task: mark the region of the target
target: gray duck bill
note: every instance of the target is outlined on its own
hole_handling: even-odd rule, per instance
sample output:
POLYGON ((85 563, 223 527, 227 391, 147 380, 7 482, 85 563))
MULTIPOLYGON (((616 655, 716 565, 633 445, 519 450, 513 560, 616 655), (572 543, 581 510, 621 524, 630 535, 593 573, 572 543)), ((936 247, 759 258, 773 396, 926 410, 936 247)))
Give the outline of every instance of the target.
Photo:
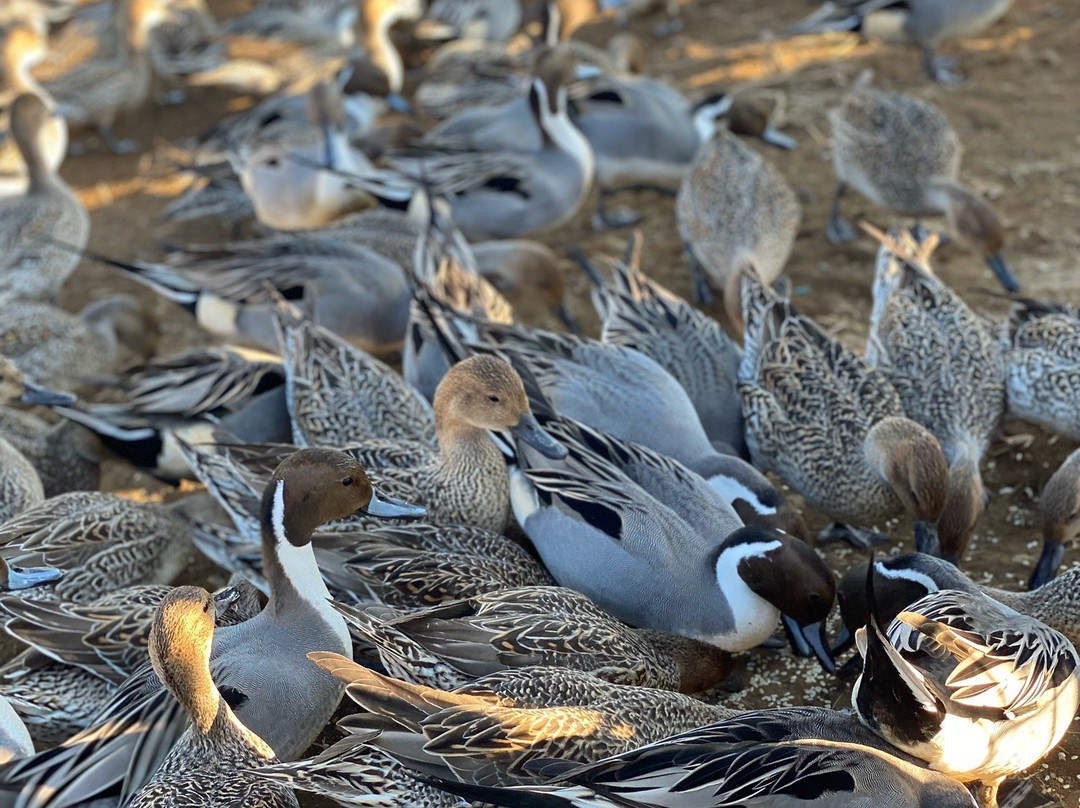
POLYGON ((534 448, 547 458, 554 459, 561 459, 567 455, 567 450, 543 429, 532 414, 527 414, 522 416, 518 423, 509 430, 516 437, 534 448))
POLYGON ((35 567, 21 568, 10 565, 8 573, 7 588, 11 590, 29 589, 59 580, 63 574, 62 570, 50 567, 35 567))
POLYGON ((801 625, 793 618, 787 615, 782 615, 782 622, 790 643, 797 654, 804 657, 815 656, 822 667, 826 672, 832 673, 836 672, 836 664, 826 634, 825 621, 820 621, 806 625, 801 625))
POLYGON ((373 487, 371 500, 362 512, 372 516, 390 519, 417 519, 426 515, 426 509, 403 500, 380 493, 373 487))
POLYGON ((26 381, 24 385, 24 392, 19 398, 19 402, 26 405, 53 406, 66 406, 76 403, 77 397, 73 394, 68 392, 52 390, 26 381))

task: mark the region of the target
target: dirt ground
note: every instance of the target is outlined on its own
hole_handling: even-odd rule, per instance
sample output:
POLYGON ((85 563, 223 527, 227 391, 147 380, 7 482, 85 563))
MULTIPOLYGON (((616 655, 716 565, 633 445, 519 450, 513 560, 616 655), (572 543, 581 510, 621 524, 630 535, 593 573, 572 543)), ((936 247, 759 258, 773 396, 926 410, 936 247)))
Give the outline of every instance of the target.
MULTIPOLYGON (((803 222, 789 267, 795 286, 796 304, 853 347, 861 349, 867 329, 875 245, 867 238, 841 248, 830 246, 823 234, 833 187, 826 112, 863 69, 872 67, 879 85, 911 92, 942 107, 966 145, 962 178, 993 200, 1009 227, 1007 254, 1027 296, 1080 302, 1080 52, 1080 9, 1070 0, 1018 0, 1005 19, 979 37, 949 45, 971 79, 960 87, 931 86, 923 78, 916 52, 845 35, 781 42, 781 30, 814 8, 807 0, 693 0, 684 6, 685 31, 660 42, 647 36, 654 19, 634 24, 649 44, 650 70, 694 94, 735 85, 773 94, 784 129, 800 142, 796 152, 784 152, 756 144, 787 175, 804 206, 803 222)), ((142 156, 116 157, 96 148, 65 163, 64 174, 92 208, 91 247, 121 257, 156 257, 162 239, 213 240, 223 235, 212 228, 165 231, 156 226, 155 215, 182 185, 149 158, 152 148, 203 131, 237 101, 224 93, 198 90, 181 107, 151 107, 117 125, 121 136, 136 138, 144 148, 142 156)), ((976 580, 1021 589, 1038 554, 1040 539, 1034 508, 1039 490, 1073 446, 1023 422, 1008 421, 984 469, 992 499, 964 567, 976 580)), ((749 656, 750 689, 727 701, 746 708, 790 704, 844 705, 849 688, 785 651, 758 651, 749 656)), ((690 296, 690 276, 676 231, 671 198, 642 191, 617 200, 643 213, 645 270, 680 294, 690 296)), ((107 269, 85 262, 65 289, 65 304, 77 308, 90 298, 122 289, 138 295, 161 321, 160 351, 175 350, 201 339, 181 312, 107 269)), ((1007 308, 996 282, 980 259, 956 245, 945 245, 936 256, 935 269, 976 308, 998 317, 1007 308)), ((1067 805, 1080 805, 1080 735, 1074 730, 1036 773, 1040 787, 1067 805)), ((625 233, 594 234, 583 214, 577 223, 541 238, 559 251, 576 244, 591 254, 615 254, 622 249, 625 233)), ((596 326, 585 279, 568 260, 565 265, 571 307, 592 334, 596 326)), ((108 475, 113 488, 146 492, 161 486, 118 466, 108 475)), ((887 226, 890 219, 853 195, 845 205, 849 215, 887 226)), ((829 547, 828 560, 839 573, 858 561, 853 551, 829 547)), ((581 31, 581 38, 600 44, 616 29, 608 23, 581 31)), ((520 300, 522 320, 553 327, 553 323, 520 300)), ((895 550, 912 548, 910 529, 900 528, 895 550)), ((825 524, 816 514, 807 514, 814 529, 825 524)))

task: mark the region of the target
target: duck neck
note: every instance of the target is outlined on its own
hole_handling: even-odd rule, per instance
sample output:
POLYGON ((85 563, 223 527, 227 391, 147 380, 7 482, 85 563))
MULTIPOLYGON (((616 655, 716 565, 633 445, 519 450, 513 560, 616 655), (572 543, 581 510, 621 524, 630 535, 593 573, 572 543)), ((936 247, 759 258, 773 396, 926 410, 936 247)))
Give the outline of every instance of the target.
POLYGON ((33 76, 31 72, 31 67, 36 60, 20 57, 14 59, 6 60, 0 71, 4 80, 11 88, 14 96, 27 93, 33 94, 47 101, 48 105, 52 106, 49 95, 43 87, 33 76))
POLYGON ((554 112, 550 103, 547 85, 541 80, 534 80, 533 92, 537 94, 536 113, 538 117, 538 123, 546 139, 559 150, 572 157, 579 165, 586 179, 586 187, 591 183, 594 167, 594 154, 588 141, 571 121, 567 112, 567 89, 561 85, 554 89, 555 98, 554 112))
POLYGON ((202 735, 208 735, 223 709, 228 710, 211 676, 209 665, 211 647, 209 642, 205 648, 190 655, 180 654, 167 656, 165 662, 159 654, 151 654, 151 660, 158 677, 191 718, 194 728, 202 735))
POLYGON ((398 14, 393 7, 381 9, 378 4, 368 2, 365 6, 365 18, 364 22, 365 42, 371 61, 386 75, 390 93, 400 93, 404 83, 404 66, 400 55, 390 37, 390 30, 398 20, 398 14))
POLYGON ((478 464, 499 464, 503 462, 501 453, 485 430, 480 429, 462 420, 448 415, 437 396, 434 409, 437 439, 439 448, 439 466, 441 471, 451 474, 468 469, 475 470, 478 464))
POLYGON ((311 543, 311 537, 315 527, 287 509, 286 481, 278 479, 264 499, 261 519, 264 573, 269 586, 270 596, 266 609, 276 618, 283 619, 295 614, 315 612, 328 624, 348 637, 348 631, 343 618, 332 608, 330 595, 317 564, 311 543))

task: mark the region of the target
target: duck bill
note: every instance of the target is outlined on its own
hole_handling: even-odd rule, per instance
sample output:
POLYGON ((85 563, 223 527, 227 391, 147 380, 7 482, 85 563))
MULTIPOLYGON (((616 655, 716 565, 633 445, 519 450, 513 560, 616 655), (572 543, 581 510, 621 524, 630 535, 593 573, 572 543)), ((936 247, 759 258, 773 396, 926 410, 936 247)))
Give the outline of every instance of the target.
POLYGON ((766 143, 775 147, 787 150, 795 150, 797 146, 797 142, 790 136, 778 130, 771 126, 766 126, 761 135, 761 140, 766 143))
POLYGON ((920 520, 914 522, 914 532, 916 548, 917 552, 937 557, 941 557, 941 548, 936 524, 920 520))
POLYGON ((565 305, 560 304, 555 310, 555 314, 563 325, 573 334, 578 335, 582 333, 579 324, 565 305))
POLYGON ((19 397, 18 402, 28 405, 53 406, 68 406, 77 402, 77 397, 71 393, 44 388, 27 381, 24 385, 24 393, 19 397))
POLYGON ((1001 285, 1007 292, 1012 293, 1019 291, 1020 287, 1019 283, 1001 254, 999 253, 986 258, 987 264, 991 269, 1001 285))
POLYGON ((540 425, 532 414, 527 414, 522 416, 518 423, 509 430, 518 439, 531 446, 547 458, 554 459, 561 459, 567 455, 567 449, 551 437, 540 425))
POLYGON ((402 94, 395 92, 391 92, 386 97, 387 106, 394 112, 405 115, 415 115, 414 109, 408 100, 402 94))
POLYGON ((235 587, 228 587, 214 594, 215 605, 218 615, 220 615, 228 611, 230 607, 239 601, 241 597, 241 593, 239 589, 235 587))
POLYGON ((415 519, 423 517, 426 513, 426 509, 403 500, 381 494, 373 488, 371 500, 362 512, 375 517, 390 519, 415 519))
POLYGON ((45 567, 22 568, 9 566, 7 588, 11 590, 29 589, 59 580, 62 576, 62 571, 55 568, 45 567))
POLYGON ((836 665, 826 635, 825 621, 820 621, 806 625, 801 625, 793 618, 787 615, 782 615, 782 621, 790 643, 797 654, 804 657, 815 656, 825 671, 833 674, 836 670, 836 665))
POLYGON ((1029 580, 1029 589, 1034 590, 1044 585, 1054 578, 1064 558, 1064 546, 1059 542, 1047 539, 1044 543, 1042 552, 1029 580))

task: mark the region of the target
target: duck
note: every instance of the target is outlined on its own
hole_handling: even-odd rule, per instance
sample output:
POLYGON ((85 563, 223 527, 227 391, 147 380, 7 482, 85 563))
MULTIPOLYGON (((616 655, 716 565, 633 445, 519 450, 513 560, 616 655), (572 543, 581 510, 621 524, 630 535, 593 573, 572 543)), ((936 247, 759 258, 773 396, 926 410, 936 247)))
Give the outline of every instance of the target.
MULTIPOLYGON (((424 515, 423 508, 379 495, 358 461, 336 450, 310 448, 293 453, 277 468, 263 494, 260 511, 264 569, 270 586, 270 598, 263 611, 241 624, 216 631, 210 655, 210 670, 218 689, 233 692, 237 719, 264 740, 280 760, 293 759, 309 746, 336 708, 343 688, 308 663, 306 653, 316 650, 352 651, 346 622, 332 607, 311 550, 311 535, 321 524, 362 511, 373 517, 414 518, 424 515), (274 674, 267 677, 264 661, 273 654, 274 674), (281 709, 288 709, 294 720, 281 722, 281 709)), ((168 732, 178 733, 184 718, 170 706, 159 680, 137 675, 124 684, 99 716, 109 724, 90 727, 48 754, 47 758, 27 757, 0 774, 6 784, 20 783, 30 804, 45 806, 69 799, 90 800, 120 785, 122 801, 142 787, 168 751, 168 732)))
MULTIPOLYGON (((0 598, 0 608, 9 615, 4 630, 19 643, 16 655, 0 669, 0 693, 18 713, 36 744, 50 749, 88 727, 127 677, 136 673, 146 663, 148 636, 156 608, 173 589, 166 585, 134 585, 119 588, 83 604, 60 601, 39 601, 10 597, 0 598)), ((258 590, 241 576, 233 575, 225 588, 215 592, 218 625, 234 625, 256 615, 262 608, 258 590)))
MULTIPOLYGON (((325 754, 311 760, 263 769, 268 774, 298 774, 309 782, 333 785, 337 769, 385 761, 387 775, 407 765, 428 774, 484 784, 537 781, 530 768, 543 758, 587 763, 658 740, 674 731, 687 730, 736 715, 735 711, 678 693, 640 686, 612 684, 582 671, 556 667, 528 667, 490 674, 449 692, 384 676, 335 653, 315 653, 310 656, 316 664, 345 683, 347 694, 362 710, 344 717, 337 725, 349 734, 325 754)), ((396 799, 400 791, 390 777, 380 793, 396 799)), ((375 784, 366 778, 352 784, 356 796, 375 784)))
POLYGON ((299 808, 293 791, 252 775, 248 769, 278 762, 273 749, 238 718, 212 677, 210 664, 214 634, 215 603, 207 591, 199 587, 180 587, 168 593, 157 608, 149 638, 149 655, 155 674, 187 713, 191 723, 150 778, 127 804, 135 808, 163 808, 181 803, 197 806, 249 806, 253 808, 299 808))
POLYGON ((1080 441, 1080 365, 1076 346, 1080 344, 1080 308, 1022 298, 1014 302, 1011 314, 1005 324, 1006 358, 1006 394, 1008 411, 1012 414, 1076 441, 1080 441))
POLYGON ((443 689, 459 688, 480 676, 510 667, 547 666, 584 670, 609 682, 699 693, 724 680, 731 671, 730 659, 714 647, 676 635, 625 626, 592 603, 586 596, 565 587, 546 586, 507 589, 424 609, 401 612, 390 608, 373 606, 362 609, 338 605, 355 636, 376 648, 385 670, 398 678, 443 689))
POLYGON ((964 77, 954 71, 954 60, 945 59, 938 54, 939 47, 948 40, 977 34, 1003 17, 1012 5, 1012 0, 897 0, 827 0, 818 11, 789 29, 789 33, 807 33, 823 31, 854 30, 869 36, 880 36, 889 40, 898 39, 920 48, 925 73, 934 81, 946 83, 962 82, 964 77))
POLYGON ((279 302, 275 311, 280 339, 286 385, 287 406, 292 428, 292 440, 299 445, 344 445, 376 439, 413 442, 433 449, 436 444, 436 415, 428 401, 385 363, 356 347, 335 333, 298 314, 293 306, 279 302))
POLYGON ((0 555, 15 563, 47 563, 68 571, 53 587, 52 594, 61 600, 78 603, 89 601, 127 585, 169 582, 182 572, 190 559, 190 544, 183 514, 189 504, 182 500, 167 506, 149 502, 139 502, 101 491, 75 491, 47 499, 0 525, 0 555))
POLYGON ((821 622, 832 608, 835 582, 820 558, 808 545, 771 526, 759 524, 745 526, 729 503, 697 475, 673 459, 534 406, 541 424, 568 450, 565 457, 551 460, 517 441, 509 445, 511 502, 515 516, 557 584, 582 592, 613 617, 634 626, 678 634, 736 653, 759 645, 771 636, 783 614, 784 626, 828 668, 833 662, 821 649, 821 622))
POLYGON ((499 356, 527 372, 536 385, 537 399, 546 399, 556 412, 619 439, 634 442, 675 459, 697 473, 747 521, 774 526, 800 538, 807 534, 800 514, 761 473, 739 458, 723 454, 711 444, 682 385, 647 355, 627 347, 520 326, 510 326, 471 319, 432 302, 426 305, 433 328, 443 333, 443 343, 458 353, 487 353, 499 356))
POLYGON ((34 383, 7 357, 0 355, 0 437, 32 465, 41 482, 44 498, 75 490, 96 490, 99 486, 101 452, 98 444, 85 430, 65 422, 51 424, 29 411, 15 408, 12 404, 50 406, 71 405, 77 398, 71 393, 48 389, 34 383))
POLYGON ((575 256, 591 282, 591 303, 601 321, 601 339, 604 343, 629 347, 653 359, 680 383, 691 400, 710 442, 724 452, 746 458, 747 454, 737 390, 737 371, 742 355, 741 347, 735 343, 720 324, 649 276, 640 268, 644 236, 636 230, 628 241, 622 259, 610 263, 610 279, 606 278, 583 253, 575 256))
POLYGON ((120 349, 145 350, 154 343, 155 329, 135 298, 125 293, 100 298, 87 304, 75 315, 44 302, 24 301, 7 306, 4 321, 0 328, 0 351, 17 366, 43 383, 62 388, 76 387, 83 378, 112 371, 121 359, 120 349))
MULTIPOLYGON (((509 364, 495 357, 477 355, 454 365, 437 389, 433 406, 437 444, 375 438, 349 447, 350 452, 370 467, 377 481, 389 491, 424 501, 429 520, 438 524, 464 524, 502 534, 510 517, 510 491, 502 453, 488 431, 508 431, 545 456, 555 458, 565 456, 565 450, 544 431, 533 416, 518 374, 509 364)), ((265 460, 246 463, 231 446, 221 446, 221 452, 240 461, 240 473, 258 477, 265 469, 265 460)), ((256 454, 261 447, 248 446, 245 451, 256 454)), ((272 454, 282 451, 283 447, 268 446, 272 454)))
MULTIPOLYGON (((925 596, 941 590, 952 590, 989 598, 1008 609, 1036 620, 1059 632, 1073 643, 1080 640, 1080 625, 1076 618, 1076 604, 1080 597, 1080 570, 1073 567, 1039 587, 1026 592, 1019 592, 978 584, 949 562, 926 554, 912 553, 873 560, 875 600, 881 623, 890 624, 901 611, 925 596)), ((849 570, 841 579, 838 590, 841 616, 846 629, 852 634, 860 627, 867 625, 869 607, 866 595, 867 564, 860 564, 849 570)), ((838 646, 845 644, 842 638, 838 646)))
POLYGON ((519 237, 560 226, 571 220, 587 198, 593 181, 594 159, 588 142, 567 117, 567 83, 574 78, 574 61, 569 49, 547 49, 537 57, 529 92, 530 111, 543 135, 542 147, 537 150, 524 150, 503 146, 493 149, 462 150, 416 147, 382 156, 389 168, 433 187, 434 193, 449 197, 454 221, 469 241, 519 237))
POLYGON ((932 769, 964 783, 976 783, 981 808, 998 808, 997 792, 1004 780, 1035 765, 1062 740, 1080 704, 1080 656, 1069 639, 1037 620, 1017 612, 983 594, 945 589, 926 595, 900 612, 884 632, 875 613, 874 574, 868 571, 866 585, 870 623, 856 633, 856 640, 863 659, 863 670, 852 691, 852 702, 862 723, 901 750, 923 760, 932 769))
POLYGON ((742 324, 741 300, 738 285, 744 269, 752 268, 767 285, 776 280, 786 264, 801 222, 801 207, 793 189, 775 168, 733 134, 719 129, 700 148, 681 182, 676 200, 677 225, 693 274, 695 294, 700 302, 712 301, 711 283, 722 289, 724 305, 730 321, 738 327, 742 324))
POLYGON ((229 19, 222 26, 225 32, 234 36, 283 40, 310 47, 319 52, 334 54, 355 44, 355 27, 358 17, 356 4, 339 0, 271 0, 260 4, 247 12, 229 19))
POLYGON ((115 9, 115 23, 122 34, 119 38, 119 53, 99 55, 45 84, 45 88, 55 100, 57 112, 66 119, 70 128, 94 127, 109 150, 117 154, 129 154, 138 147, 133 141, 118 139, 113 130, 113 125, 121 113, 139 108, 149 98, 152 82, 152 70, 148 50, 150 32, 158 25, 170 18, 172 12, 168 0, 122 0, 115 9))
POLYGON ((7 300, 55 300, 61 286, 74 270, 79 262, 78 250, 84 248, 89 235, 89 219, 85 208, 47 159, 45 142, 54 114, 39 96, 25 92, 14 100, 11 110, 11 130, 14 141, 26 165, 28 179, 25 194, 0 197, 0 293, 7 300))
POLYGON ((608 808, 628 802, 644 806, 680 805, 695 808, 731 804, 750 806, 803 805, 864 806, 881 802, 899 808, 933 805, 937 808, 973 808, 973 797, 960 783, 923 767, 879 742, 849 715, 823 708, 795 707, 746 713, 650 743, 617 755, 584 764, 562 761, 535 764, 530 768, 543 777, 544 783, 501 787, 426 778, 427 782, 471 801, 518 806, 546 805, 608 808))
POLYGON ((401 112, 411 112, 412 108, 402 94, 405 81, 405 72, 402 57, 390 37, 390 30, 399 22, 416 22, 424 15, 424 4, 418 0, 362 0, 360 6, 361 28, 363 32, 363 50, 368 60, 385 78, 386 85, 383 94, 391 108, 401 112))
POLYGON ((41 504, 45 499, 43 485, 33 464, 23 456, 19 450, 4 438, 0 436, 0 518, 5 522, 41 504))
MULTIPOLYGON (((13 94, 9 104, 17 95, 27 93, 37 95, 49 109, 53 108, 53 100, 30 73, 30 68, 41 61, 47 53, 48 45, 45 35, 32 24, 21 22, 10 25, 0 36, 0 78, 13 94)), ((63 117, 52 115, 37 134, 36 141, 44 167, 55 176, 67 152, 67 127, 63 117)), ((0 167, 5 172, 0 182, 0 197, 25 194, 29 183, 29 172, 26 161, 13 138, 0 146, 0 167)))
POLYGON ((121 261, 95 252, 88 255, 93 259, 113 267, 188 311, 202 329, 236 344, 271 352, 277 350, 275 296, 271 289, 290 298, 315 319, 357 345, 374 352, 388 353, 400 348, 408 320, 409 286, 401 267, 370 248, 338 242, 308 256, 298 249, 270 260, 258 253, 223 262, 212 261, 202 265, 196 260, 186 267, 181 255, 175 265, 121 261))
POLYGON ((1039 497, 1038 510, 1042 522, 1043 549, 1029 580, 1029 588, 1034 590, 1051 581, 1056 574, 1064 558, 1065 549, 1080 533, 1080 448, 1067 457, 1046 483, 1039 497))
POLYGON ((948 465, 940 443, 924 426, 906 417, 900 397, 885 375, 828 335, 816 322, 798 313, 789 300, 748 274, 742 285, 745 332, 744 355, 737 371, 746 438, 755 467, 781 475, 813 508, 837 520, 819 534, 819 540, 843 539, 863 548, 885 539, 865 527, 906 512, 914 519, 917 549, 930 550, 949 492, 948 465))
POLYGON ((938 548, 931 548, 953 563, 961 563, 985 506, 987 496, 979 465, 1003 418, 1005 406, 1005 371, 1003 353, 996 334, 954 291, 941 281, 930 266, 929 257, 938 240, 933 234, 923 245, 908 231, 895 229, 881 239, 873 287, 874 303, 864 359, 887 376, 900 398, 906 414, 929 430, 939 441, 949 467, 949 495, 938 526, 938 548))
POLYGON ((567 305, 567 287, 560 266, 560 259, 547 245, 529 239, 501 239, 470 244, 478 274, 505 297, 529 303, 534 308, 552 315, 571 333, 581 333, 580 325, 567 305))
POLYGON ((1018 291, 1020 285, 1001 253, 1005 242, 1005 227, 991 205, 958 180, 962 149, 958 135, 940 110, 926 101, 907 94, 884 91, 869 86, 869 78, 865 73, 837 107, 828 112, 832 133, 832 154, 837 183, 826 234, 834 245, 853 240, 856 231, 841 216, 840 203, 849 185, 875 204, 898 214, 919 217, 944 214, 959 241, 984 259, 1000 283, 1009 293, 1018 291))

